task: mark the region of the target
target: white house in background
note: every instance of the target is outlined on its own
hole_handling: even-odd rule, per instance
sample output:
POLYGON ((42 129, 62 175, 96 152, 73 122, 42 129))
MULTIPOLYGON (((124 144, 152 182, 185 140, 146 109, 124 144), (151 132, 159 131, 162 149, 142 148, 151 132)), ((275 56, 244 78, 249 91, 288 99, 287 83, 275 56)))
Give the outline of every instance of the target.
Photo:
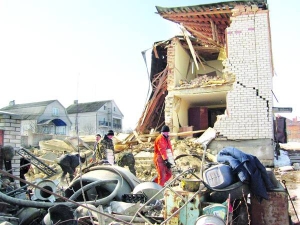
POLYGON ((122 131, 122 122, 124 117, 122 113, 116 104, 113 100, 100 101, 83 103, 79 103, 76 99, 73 104, 66 108, 68 115, 72 122, 72 126, 71 130, 76 134, 78 127, 78 135, 89 135, 97 133, 104 134, 110 129, 116 132, 122 131))
POLYGON ((29 103, 21 104, 15 104, 15 100, 10 101, 9 105, 5 107, 0 109, 0 110, 18 115, 21 117, 21 135, 28 135, 28 132, 50 134, 68 135, 71 127, 71 121, 67 114, 64 106, 57 100, 53 100, 38 102, 29 103))

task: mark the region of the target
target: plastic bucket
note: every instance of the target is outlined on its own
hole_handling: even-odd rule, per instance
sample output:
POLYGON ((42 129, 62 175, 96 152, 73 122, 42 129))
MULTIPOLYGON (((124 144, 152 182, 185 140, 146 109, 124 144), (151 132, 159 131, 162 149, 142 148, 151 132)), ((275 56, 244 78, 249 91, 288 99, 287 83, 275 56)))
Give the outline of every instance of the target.
POLYGON ((110 163, 108 164, 114 165, 114 154, 112 150, 110 149, 106 149, 107 161, 110 163))
POLYGON ((175 165, 175 163, 172 151, 170 150, 172 149, 167 149, 167 153, 168 161, 173 165, 175 165))
POLYGON ((227 207, 225 205, 221 204, 212 204, 203 208, 203 214, 206 215, 212 215, 217 216, 224 220, 226 219, 227 213, 227 207))
POLYGON ((202 215, 204 216, 200 216, 196 221, 195 225, 225 225, 225 223, 222 219, 217 216, 211 215, 202 215))

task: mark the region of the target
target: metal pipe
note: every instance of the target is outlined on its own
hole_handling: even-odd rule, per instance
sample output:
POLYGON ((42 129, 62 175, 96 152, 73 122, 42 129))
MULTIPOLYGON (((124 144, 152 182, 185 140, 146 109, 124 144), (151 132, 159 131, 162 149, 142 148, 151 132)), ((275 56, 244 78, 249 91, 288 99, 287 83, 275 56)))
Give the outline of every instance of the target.
POLYGON ((104 180, 97 180, 99 181, 95 181, 87 185, 83 186, 83 188, 78 189, 73 195, 68 198, 71 200, 75 200, 82 192, 92 188, 100 184, 105 183, 115 182, 117 181, 117 185, 113 192, 107 197, 103 199, 107 200, 104 202, 108 202, 110 201, 116 196, 118 191, 119 191, 120 187, 121 187, 120 182, 119 180, 107 180, 103 181, 104 180))
MULTIPOLYGON (((52 202, 39 202, 20 199, 15 198, 8 196, 1 192, 0 193, 0 199, 1 199, 5 202, 15 205, 38 208, 49 208, 55 205, 57 205, 62 204, 72 208, 74 207, 81 206, 86 209, 90 210, 117 221, 123 222, 123 223, 131 225, 131 223, 129 223, 109 214, 103 213, 91 208, 85 205, 89 202, 76 202, 74 201, 59 195, 48 190, 31 183, 18 177, 16 177, 11 174, 6 172, 7 171, 0 170, 0 173, 4 175, 21 181, 34 187, 42 190, 46 192, 62 199, 66 201, 67 202, 50 203, 52 202)), ((96 201, 90 201, 89 204, 95 205, 96 201)))
POLYGON ((10 172, 14 170, 20 169, 26 166, 31 165, 31 163, 27 163, 29 164, 25 164, 19 167, 15 167, 9 170, 6 171, 9 172, 10 172))
MULTIPOLYGON (((165 186, 154 195, 145 203, 139 208, 133 217, 133 219, 138 215, 139 211, 140 211, 148 204, 158 195, 166 189, 168 188, 173 192, 179 195, 179 194, 173 191, 171 187, 168 187, 173 183, 181 176, 186 173, 189 173, 194 170, 190 168, 191 169, 187 169, 187 170, 182 172, 178 175, 165 186)), ((183 200, 184 199, 181 195, 181 199, 183 200)), ((130 221, 133 222, 133 220, 130 221)))

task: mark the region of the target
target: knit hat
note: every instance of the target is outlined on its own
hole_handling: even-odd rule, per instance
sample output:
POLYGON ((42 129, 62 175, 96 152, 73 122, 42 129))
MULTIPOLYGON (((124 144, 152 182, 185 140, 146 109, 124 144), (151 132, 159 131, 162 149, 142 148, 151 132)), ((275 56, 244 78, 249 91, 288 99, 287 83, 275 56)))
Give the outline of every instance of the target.
POLYGON ((114 134, 113 130, 110 130, 107 132, 107 136, 111 135, 114 136, 114 134))
POLYGON ((170 132, 170 130, 168 126, 164 125, 161 130, 161 132, 170 132))

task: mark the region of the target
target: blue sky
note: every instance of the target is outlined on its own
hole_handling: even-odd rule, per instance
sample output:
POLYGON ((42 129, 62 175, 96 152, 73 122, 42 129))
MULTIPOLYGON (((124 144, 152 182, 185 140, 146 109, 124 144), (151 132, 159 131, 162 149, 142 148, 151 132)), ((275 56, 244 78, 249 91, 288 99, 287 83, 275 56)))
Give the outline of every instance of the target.
MULTIPOLYGON (((142 113, 147 97, 149 82, 147 71, 141 52, 151 48, 154 42, 168 39, 180 32, 179 27, 157 15, 155 6, 172 7, 216 2, 212 1, 155 0, 149 1, 131 0, 125 1, 75 0, 0 0, 0 62, 1 86, 0 108, 8 105, 9 101, 15 100, 17 104, 57 99, 66 107, 72 104, 77 98, 79 102, 87 102, 113 99, 124 114, 124 128, 135 128, 137 122, 142 113)), ((298 93, 299 85, 295 81, 298 72, 297 67, 300 49, 297 41, 300 35, 296 24, 300 17, 296 10, 299 3, 295 0, 290 0, 288 4, 283 4, 281 0, 268 0, 271 20, 272 41, 275 72, 273 90, 279 102, 275 102, 275 106, 293 107, 295 113, 285 115, 291 117, 300 115, 299 102, 295 101, 298 93)))

